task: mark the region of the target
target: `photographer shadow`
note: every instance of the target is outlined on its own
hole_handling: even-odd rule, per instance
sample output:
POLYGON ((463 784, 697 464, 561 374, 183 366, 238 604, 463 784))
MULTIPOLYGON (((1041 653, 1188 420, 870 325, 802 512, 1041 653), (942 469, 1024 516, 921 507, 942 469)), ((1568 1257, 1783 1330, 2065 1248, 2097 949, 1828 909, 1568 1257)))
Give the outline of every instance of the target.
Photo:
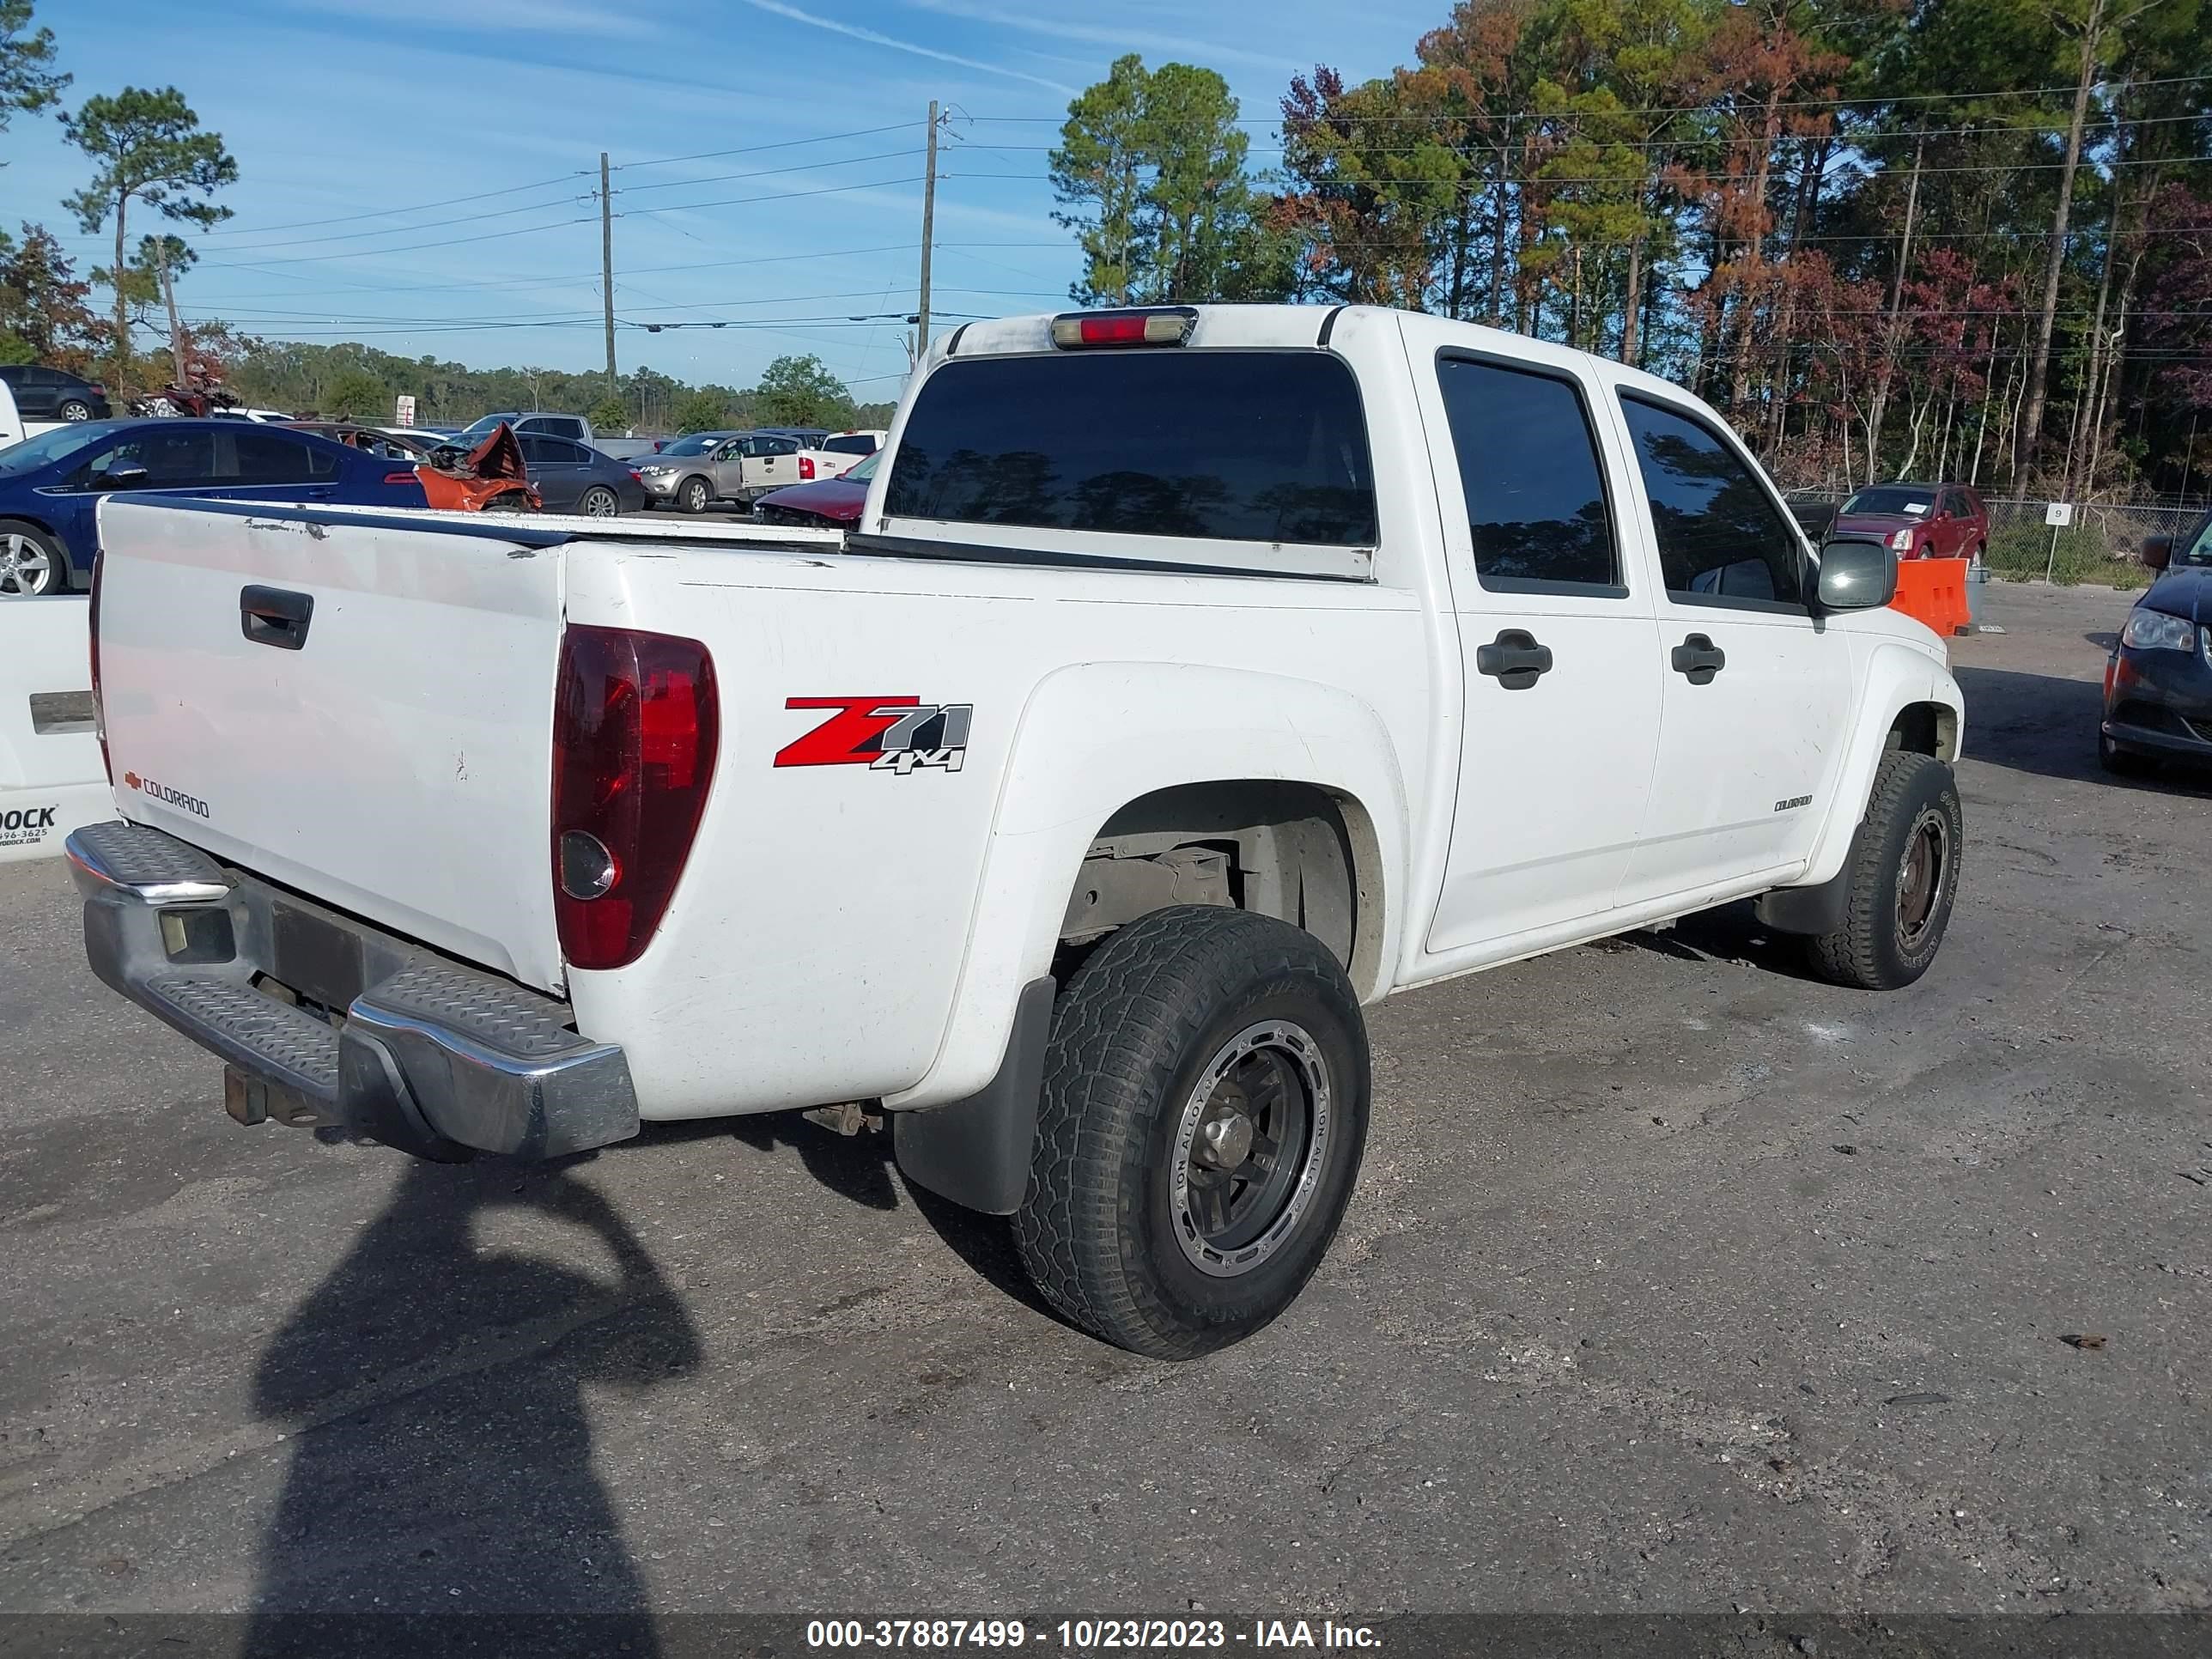
POLYGON ((263 1543, 254 1613, 240 1651, 257 1659, 309 1654, 485 1652, 495 1631, 526 1624, 533 1654, 622 1653, 645 1659, 660 1651, 643 1581, 625 1544, 617 1510, 594 1471, 586 1382, 642 1390, 698 1368, 702 1343, 677 1297, 613 1206, 572 1173, 574 1165, 410 1165, 386 1210, 271 1340, 256 1374, 258 1414, 290 1424, 291 1461, 263 1543), (480 1218, 503 1210, 527 1210, 580 1233, 613 1264, 611 1275, 475 1237, 480 1218))

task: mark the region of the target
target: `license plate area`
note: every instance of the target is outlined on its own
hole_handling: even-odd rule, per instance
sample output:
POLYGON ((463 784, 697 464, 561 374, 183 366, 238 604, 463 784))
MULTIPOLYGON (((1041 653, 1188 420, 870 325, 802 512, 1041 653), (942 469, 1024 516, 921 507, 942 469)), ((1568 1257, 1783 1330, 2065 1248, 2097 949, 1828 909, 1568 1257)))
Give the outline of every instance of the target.
POLYGON ((301 997, 342 1014, 366 987, 364 942, 356 933, 278 900, 270 906, 271 975, 301 997))

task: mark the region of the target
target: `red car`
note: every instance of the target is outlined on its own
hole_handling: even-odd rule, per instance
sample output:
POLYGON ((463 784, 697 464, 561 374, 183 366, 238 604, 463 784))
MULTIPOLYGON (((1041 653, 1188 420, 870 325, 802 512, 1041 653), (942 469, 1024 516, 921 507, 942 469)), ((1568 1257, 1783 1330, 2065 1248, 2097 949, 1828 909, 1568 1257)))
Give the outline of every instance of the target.
POLYGON ((1881 537, 1896 550, 1899 559, 1978 557, 1987 546, 1990 515, 1975 490, 1963 484, 1899 483, 1869 487, 1853 494, 1838 510, 1826 533, 1881 537))
POLYGON ((847 528, 857 524, 882 453, 878 450, 836 477, 775 489, 758 498, 752 509, 756 520, 764 523, 793 526, 847 528))

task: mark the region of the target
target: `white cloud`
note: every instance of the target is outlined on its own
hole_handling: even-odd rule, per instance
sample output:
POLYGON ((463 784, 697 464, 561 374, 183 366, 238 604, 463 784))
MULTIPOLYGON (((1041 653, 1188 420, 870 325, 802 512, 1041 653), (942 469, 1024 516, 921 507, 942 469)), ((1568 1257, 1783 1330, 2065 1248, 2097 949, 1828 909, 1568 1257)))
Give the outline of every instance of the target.
POLYGON ((1135 34, 1127 19, 1115 25, 1087 24, 1001 10, 969 0, 908 0, 908 3, 922 9, 975 22, 1020 30, 1077 45, 1109 47, 1115 55, 1132 50, 1144 51, 1157 58, 1206 63, 1215 61, 1241 63, 1286 74, 1302 71, 1311 66, 1300 59, 1190 38, 1171 27, 1147 35, 1135 34))
POLYGON ((775 0, 748 0, 757 9, 867 43, 986 73, 1025 82, 1073 97, 1076 88, 1018 70, 898 39, 872 30, 830 19, 775 0))

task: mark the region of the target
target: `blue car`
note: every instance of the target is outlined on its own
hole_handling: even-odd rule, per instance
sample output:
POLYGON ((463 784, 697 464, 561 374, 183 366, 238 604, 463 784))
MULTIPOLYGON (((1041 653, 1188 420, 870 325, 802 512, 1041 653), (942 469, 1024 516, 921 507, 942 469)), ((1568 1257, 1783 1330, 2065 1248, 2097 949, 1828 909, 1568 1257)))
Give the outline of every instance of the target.
POLYGON ((115 490, 171 491, 252 500, 423 507, 428 499, 411 466, 306 433, 243 422, 159 418, 75 422, 0 450, 0 599, 88 587, 96 543, 94 512, 100 495, 115 490))

